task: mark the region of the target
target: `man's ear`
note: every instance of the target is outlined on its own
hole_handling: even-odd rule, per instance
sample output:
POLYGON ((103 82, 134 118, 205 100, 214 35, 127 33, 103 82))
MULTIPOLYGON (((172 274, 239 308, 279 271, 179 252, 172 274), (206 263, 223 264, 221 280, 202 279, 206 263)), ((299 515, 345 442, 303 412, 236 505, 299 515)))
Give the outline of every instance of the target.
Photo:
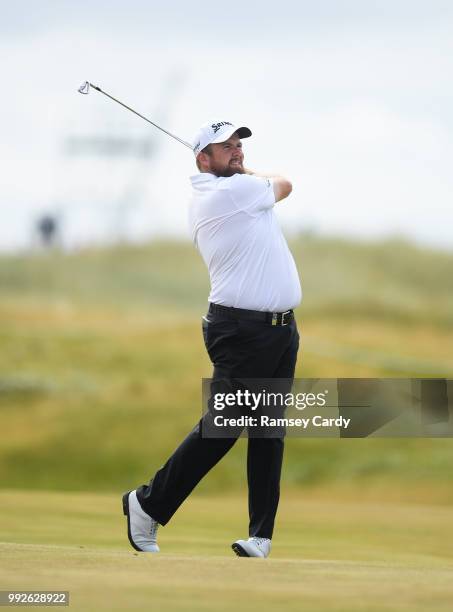
POLYGON ((209 155, 202 151, 198 154, 197 159, 201 167, 205 168, 209 168, 210 165, 209 160, 210 159, 209 155))

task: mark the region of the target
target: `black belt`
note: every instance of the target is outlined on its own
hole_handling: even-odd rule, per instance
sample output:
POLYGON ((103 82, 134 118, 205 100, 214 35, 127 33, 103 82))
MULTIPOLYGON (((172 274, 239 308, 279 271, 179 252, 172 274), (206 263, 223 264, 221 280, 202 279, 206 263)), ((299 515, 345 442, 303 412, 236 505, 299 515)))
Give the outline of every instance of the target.
POLYGON ((208 312, 212 314, 219 314, 234 319, 240 319, 258 321, 276 326, 284 326, 291 322, 294 318, 294 314, 293 310, 288 310, 284 312, 268 312, 228 307, 212 303, 210 303, 208 312))

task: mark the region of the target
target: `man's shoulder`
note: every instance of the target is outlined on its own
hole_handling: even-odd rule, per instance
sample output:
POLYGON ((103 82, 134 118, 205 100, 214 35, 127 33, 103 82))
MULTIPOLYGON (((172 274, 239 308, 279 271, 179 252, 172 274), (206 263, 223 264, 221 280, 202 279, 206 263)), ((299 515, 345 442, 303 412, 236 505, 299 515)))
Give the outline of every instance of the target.
POLYGON ((270 180, 266 178, 248 174, 236 174, 229 178, 228 188, 233 192, 235 196, 243 197, 247 199, 254 199, 264 197, 266 197, 272 185, 270 180))
POLYGON ((229 194, 234 197, 248 192, 252 188, 253 190, 253 181, 249 180, 255 178, 245 174, 235 174, 229 177, 215 176, 211 174, 209 178, 199 179, 192 185, 196 188, 206 189, 213 191, 224 193, 225 195, 229 194))
POLYGON ((216 177, 217 181, 217 185, 219 188, 228 190, 229 189, 234 190, 250 184, 250 179, 252 179, 251 175, 237 173, 233 175, 228 177, 216 177))
POLYGON ((199 174, 191 176, 190 180, 194 188, 201 188, 206 187, 209 189, 220 189, 227 190, 233 188, 235 183, 230 181, 237 175, 230 177, 221 177, 214 175, 210 173, 199 173, 199 174))
POLYGON ((241 190, 242 189, 247 190, 261 188, 270 186, 270 181, 267 179, 253 175, 247 174, 243 174, 237 173, 230 177, 223 179, 227 182, 224 183, 225 188, 237 190, 241 190))
POLYGON ((248 197, 261 194, 265 192, 267 188, 271 185, 269 180, 254 175, 237 173, 229 177, 221 177, 208 173, 202 173, 190 177, 192 185, 195 189, 231 192, 233 196, 240 197, 248 197))

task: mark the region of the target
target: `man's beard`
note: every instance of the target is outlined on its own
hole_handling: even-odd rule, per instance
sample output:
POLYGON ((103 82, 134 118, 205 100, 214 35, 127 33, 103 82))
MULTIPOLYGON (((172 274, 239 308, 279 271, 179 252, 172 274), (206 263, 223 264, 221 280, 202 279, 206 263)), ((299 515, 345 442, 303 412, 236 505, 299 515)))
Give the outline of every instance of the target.
POLYGON ((243 174, 245 173, 243 165, 237 166, 230 166, 229 164, 226 166, 221 166, 217 164, 211 162, 211 170, 216 176, 221 177, 230 177, 238 173, 243 174))

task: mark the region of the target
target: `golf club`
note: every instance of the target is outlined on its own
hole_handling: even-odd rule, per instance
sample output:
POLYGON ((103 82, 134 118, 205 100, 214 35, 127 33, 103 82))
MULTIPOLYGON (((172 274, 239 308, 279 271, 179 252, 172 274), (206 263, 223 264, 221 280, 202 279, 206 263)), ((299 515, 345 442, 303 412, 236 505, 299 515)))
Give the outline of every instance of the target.
POLYGON ((192 150, 194 149, 191 144, 168 131, 158 125, 125 104, 104 91, 99 87, 93 84, 86 80, 78 89, 79 93, 87 95, 92 87, 93 88, 124 107, 149 123, 166 134, 170 136, 179 142, 192 150))

